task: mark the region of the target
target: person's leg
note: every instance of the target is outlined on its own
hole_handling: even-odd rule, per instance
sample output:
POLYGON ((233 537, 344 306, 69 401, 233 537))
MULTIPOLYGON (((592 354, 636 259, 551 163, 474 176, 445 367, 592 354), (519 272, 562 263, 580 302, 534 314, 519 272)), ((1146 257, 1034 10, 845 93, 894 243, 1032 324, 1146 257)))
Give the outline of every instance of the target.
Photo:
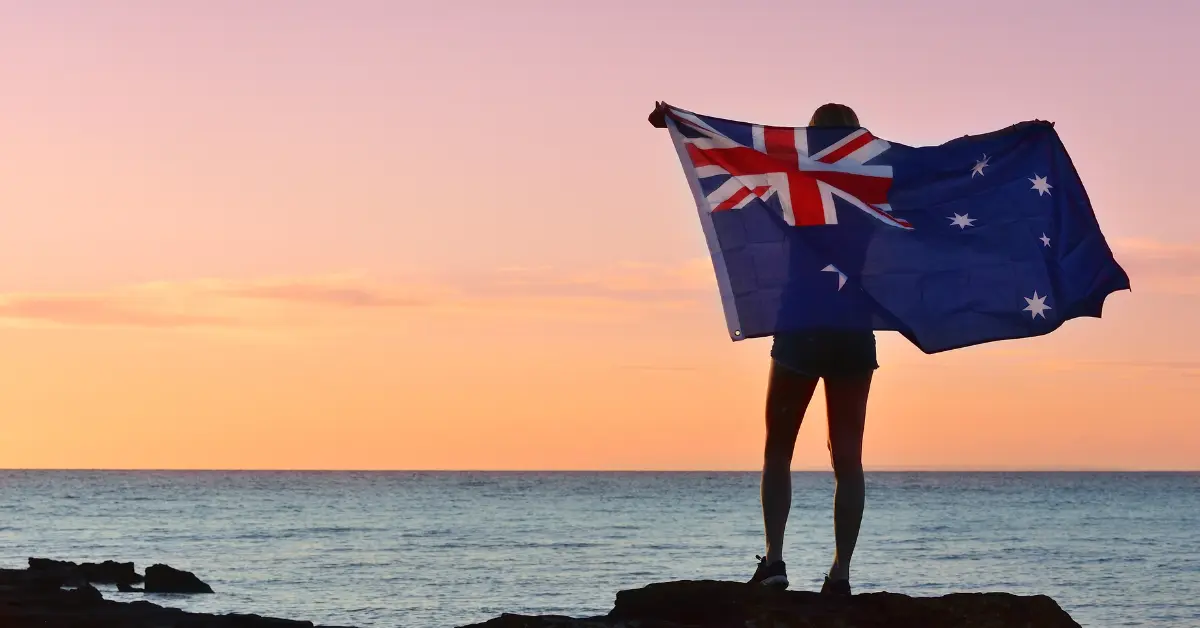
POLYGON ((835 477, 834 518, 836 551, 828 577, 830 581, 848 580, 850 563, 859 533, 865 502, 865 482, 862 463, 862 448, 868 396, 872 377, 872 371, 859 375, 826 377, 825 384, 828 419, 828 445, 835 477))
POLYGON ((813 395, 818 379, 797 372, 773 362, 768 385, 766 409, 766 438, 760 490, 766 542, 766 564, 782 560, 783 539, 791 502, 791 463, 798 431, 808 404, 813 395))

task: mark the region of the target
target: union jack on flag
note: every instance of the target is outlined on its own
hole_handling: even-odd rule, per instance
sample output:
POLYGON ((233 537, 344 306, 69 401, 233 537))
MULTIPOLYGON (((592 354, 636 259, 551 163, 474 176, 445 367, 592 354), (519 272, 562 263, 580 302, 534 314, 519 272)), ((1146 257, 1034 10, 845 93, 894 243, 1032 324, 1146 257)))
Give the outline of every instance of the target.
POLYGON ((666 107, 664 118, 694 198, 712 259, 730 338, 739 340, 788 332, 896 330, 928 354, 997 340, 1046 335, 1074 317, 1099 317, 1106 295, 1129 287, 1129 278, 1114 259, 1097 222, 1083 184, 1052 123, 1030 120, 988 134, 964 136, 937 146, 914 147, 884 140, 861 128, 784 127, 733 121, 666 107))
POLYGON ((907 221, 891 216, 887 195, 892 182, 892 166, 870 162, 888 151, 890 144, 863 129, 790 128, 703 118, 689 112, 673 110, 673 131, 685 148, 691 166, 703 189, 710 211, 739 210, 754 202, 768 203, 792 226, 830 225, 839 223, 834 198, 839 198, 884 223, 906 229, 912 229, 907 221))

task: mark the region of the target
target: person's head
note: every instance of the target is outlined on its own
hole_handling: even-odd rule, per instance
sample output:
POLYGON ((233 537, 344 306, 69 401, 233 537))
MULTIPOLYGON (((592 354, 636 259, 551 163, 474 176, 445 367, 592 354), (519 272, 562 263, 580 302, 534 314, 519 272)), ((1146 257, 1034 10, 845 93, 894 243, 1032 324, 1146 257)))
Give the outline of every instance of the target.
POLYGON ((819 127, 857 127, 861 126, 855 112, 849 106, 833 103, 829 103, 819 107, 813 114, 808 126, 819 127))

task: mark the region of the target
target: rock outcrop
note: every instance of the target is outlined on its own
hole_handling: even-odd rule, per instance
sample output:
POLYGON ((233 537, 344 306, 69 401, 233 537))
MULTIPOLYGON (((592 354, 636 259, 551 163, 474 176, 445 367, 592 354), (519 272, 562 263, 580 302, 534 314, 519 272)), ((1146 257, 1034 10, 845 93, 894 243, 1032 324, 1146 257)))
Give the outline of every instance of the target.
POLYGON ((582 619, 553 616, 526 616, 507 614, 487 622, 465 628, 682 628, 1081 628, 1052 598, 1044 596, 1020 596, 1004 593, 963 593, 934 597, 916 597, 886 592, 859 594, 847 597, 824 596, 814 592, 772 590, 739 583, 711 581, 683 581, 657 584, 617 593, 615 607, 605 616, 582 619))
POLYGON ((214 615, 188 612, 164 607, 145 601, 127 603, 105 600, 101 592, 86 582, 72 588, 61 588, 69 580, 78 580, 78 576, 61 565, 49 570, 50 563, 38 563, 39 568, 22 570, 0 569, 0 627, 7 628, 314 628, 314 623, 240 614, 214 615))
POLYGON ((123 585, 128 586, 142 582, 143 577, 136 573, 134 563, 130 562, 124 562, 106 561, 102 563, 84 563, 78 564, 74 562, 32 557, 28 559, 29 570, 58 576, 69 582, 123 585))
POLYGON ((146 569, 145 577, 137 573, 133 562, 78 563, 30 557, 28 571, 54 584, 52 588, 65 587, 78 587, 91 584, 114 584, 122 592, 171 593, 213 593, 213 589, 190 572, 176 569, 164 564, 155 564, 146 569), (144 582, 145 586, 140 590, 132 585, 144 582))
POLYGON ((155 564, 146 569, 144 589, 145 593, 213 593, 213 589, 190 572, 179 570, 163 564, 155 564))

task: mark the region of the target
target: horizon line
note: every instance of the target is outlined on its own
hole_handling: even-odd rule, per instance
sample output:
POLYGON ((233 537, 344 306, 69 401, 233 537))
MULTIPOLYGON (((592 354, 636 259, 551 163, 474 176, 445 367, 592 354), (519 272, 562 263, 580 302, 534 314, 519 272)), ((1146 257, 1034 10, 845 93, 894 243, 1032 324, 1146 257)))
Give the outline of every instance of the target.
MULTIPOLYGON (((26 471, 31 472, 184 472, 207 473, 449 473, 644 473, 726 473, 730 474, 761 473, 760 468, 734 469, 641 469, 637 468, 621 469, 500 469, 434 468, 412 469, 293 468, 120 468, 114 467, 102 468, 36 467, 17 468, 0 467, 0 472, 26 471)), ((868 473, 1148 473, 1200 473, 1200 468, 1163 468, 1069 467, 1056 468, 1052 467, 1007 468, 1001 467, 878 467, 863 469, 868 473)), ((794 473, 833 473, 831 468, 805 467, 790 470, 794 473)))

